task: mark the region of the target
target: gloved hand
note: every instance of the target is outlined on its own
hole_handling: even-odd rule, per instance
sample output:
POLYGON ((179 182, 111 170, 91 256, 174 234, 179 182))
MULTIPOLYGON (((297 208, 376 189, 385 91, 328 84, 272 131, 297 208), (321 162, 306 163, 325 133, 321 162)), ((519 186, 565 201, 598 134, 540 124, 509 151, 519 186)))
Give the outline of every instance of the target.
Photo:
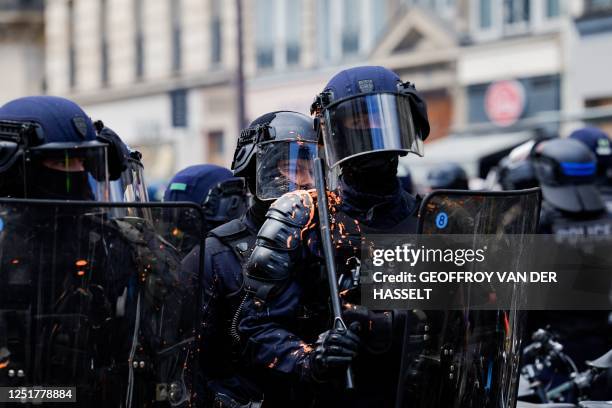
POLYGON ((392 343, 394 316, 394 312, 390 311, 373 311, 366 307, 359 305, 343 303, 343 319, 348 326, 354 322, 358 322, 363 330, 360 332, 361 344, 363 348, 372 354, 380 354, 389 350, 392 343))
POLYGON ((111 129, 105 126, 101 121, 97 121, 95 125, 98 132, 96 139, 100 142, 108 144, 107 153, 108 151, 108 166, 109 176, 111 180, 115 180, 119 178, 121 174, 126 168, 130 153, 128 147, 116 133, 111 129))
POLYGON ((359 331, 359 322, 353 322, 347 330, 335 328, 327 331, 320 334, 315 345, 315 350, 313 354, 313 372, 315 379, 323 381, 334 375, 333 373, 345 370, 350 365, 357 354, 359 346, 360 340, 357 334, 359 331))

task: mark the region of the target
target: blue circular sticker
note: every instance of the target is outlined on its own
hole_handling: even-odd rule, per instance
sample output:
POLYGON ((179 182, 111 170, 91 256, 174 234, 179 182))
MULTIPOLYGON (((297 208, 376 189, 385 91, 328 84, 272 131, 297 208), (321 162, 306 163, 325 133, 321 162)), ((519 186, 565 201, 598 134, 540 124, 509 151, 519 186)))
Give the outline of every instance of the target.
POLYGON ((441 212, 436 215, 435 222, 435 224, 437 228, 442 229, 446 227, 448 223, 448 216, 445 212, 441 212))

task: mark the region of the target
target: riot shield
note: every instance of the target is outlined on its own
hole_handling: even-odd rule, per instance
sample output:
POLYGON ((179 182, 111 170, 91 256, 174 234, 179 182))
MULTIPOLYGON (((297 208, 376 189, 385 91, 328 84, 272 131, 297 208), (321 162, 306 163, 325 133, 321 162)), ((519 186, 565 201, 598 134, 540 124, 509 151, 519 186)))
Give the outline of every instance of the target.
POLYGON ((438 190, 431 193, 423 199, 419 213, 419 225, 418 230, 420 234, 462 234, 466 235, 501 234, 536 234, 540 210, 541 194, 539 188, 525 190, 509 191, 478 191, 438 190))
POLYGON ((174 247, 167 238, 178 234, 176 215, 188 213, 198 236, 190 238, 204 245, 203 214, 199 206, 187 203, 105 203, 2 199, 0 207, 0 386, 36 386, 75 387, 76 407, 141 407, 188 406, 192 399, 196 359, 197 318, 200 305, 202 261, 196 262, 197 270, 185 270, 180 264, 187 253, 174 247))
MULTIPOLYGON (((515 407, 516 402, 521 334, 525 318, 518 306, 523 293, 521 284, 515 284, 512 294, 511 309, 489 310, 476 310, 467 304, 462 310, 419 311, 426 328, 424 341, 416 348, 414 338, 410 334, 411 326, 407 325, 402 355, 402 360, 397 402, 397 407, 428 408, 440 407, 483 408, 515 407)), ((508 259, 520 259, 524 245, 515 245, 517 237, 536 233, 539 218, 540 202, 539 188, 521 191, 499 192, 476 192, 444 190, 435 191, 423 200, 419 215, 419 233, 428 235, 437 234, 460 234, 469 236, 475 247, 482 247, 483 243, 503 247, 506 252, 512 251, 508 259), (504 237, 508 238, 510 234, 514 235, 513 244, 504 246, 504 237)), ((475 297, 474 293, 483 289, 467 285, 452 295, 467 300, 475 297)), ((452 246, 451 235, 447 241, 452 246)), ((529 244, 519 239, 525 246, 529 244)))

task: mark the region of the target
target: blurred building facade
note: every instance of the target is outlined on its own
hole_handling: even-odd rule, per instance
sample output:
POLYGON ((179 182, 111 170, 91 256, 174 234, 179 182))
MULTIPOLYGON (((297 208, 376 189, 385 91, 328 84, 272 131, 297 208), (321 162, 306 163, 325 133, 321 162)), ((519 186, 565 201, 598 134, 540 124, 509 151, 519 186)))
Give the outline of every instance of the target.
MULTIPOLYGON (((585 3, 583 13, 575 20, 574 31, 574 39, 570 51, 572 58, 572 69, 573 79, 570 84, 577 99, 577 107, 612 109, 612 82, 608 79, 612 65, 612 0, 592 0, 585 3)), ((608 134, 612 136, 612 117, 593 120, 593 124, 602 127, 608 134)))
MULTIPOLYGON (((594 84, 604 79, 610 53, 599 22, 597 34, 585 35, 579 26, 591 15, 601 16, 601 11, 610 9, 607 0, 242 0, 246 117, 247 121, 272 110, 287 109, 307 113, 312 100, 334 73, 343 68, 366 63, 384 65, 397 71, 404 80, 413 81, 428 101, 433 139, 447 135, 451 130, 492 123, 500 118, 518 121, 549 111, 579 112, 586 107, 608 103, 612 93, 594 84), (599 45, 601 50, 579 58, 585 63, 577 63, 575 54, 599 45), (593 86, 575 85, 587 75, 593 86), (589 64, 588 57, 599 58, 589 64)), ((46 0, 46 75, 49 93, 69 96, 81 102, 93 117, 103 119, 130 143, 144 152, 149 179, 167 179, 175 170, 194 163, 211 162, 229 166, 239 129, 236 84, 237 55, 237 1, 229 0, 46 0)))
POLYGON ((44 89, 44 39, 43 0, 1 0, 0 5, 0 52, 3 62, 0 66, 0 78, 2 78, 2 85, 0 89, 0 104, 21 96, 41 93, 44 89))
POLYGON ((227 165, 232 155, 227 145, 237 133, 233 68, 235 64, 235 9, 223 6, 220 0, 47 0, 45 12, 47 45, 47 59, 46 70, 49 93, 69 96, 82 104, 94 119, 102 119, 130 144, 142 152, 150 181, 166 180, 179 168, 203 161, 227 165))

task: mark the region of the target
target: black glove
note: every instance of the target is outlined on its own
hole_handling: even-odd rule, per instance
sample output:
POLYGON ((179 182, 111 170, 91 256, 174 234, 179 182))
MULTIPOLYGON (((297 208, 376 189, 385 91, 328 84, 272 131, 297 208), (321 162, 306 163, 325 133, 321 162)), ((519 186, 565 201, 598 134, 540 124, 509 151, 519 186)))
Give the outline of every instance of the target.
POLYGON ((99 121, 95 123, 98 130, 97 139, 100 142, 108 144, 108 166, 109 176, 111 180, 116 180, 120 177, 122 172, 127 168, 127 165, 130 154, 128 147, 116 133, 110 128, 106 127, 99 121))
POLYGON ((357 321, 363 330, 360 333, 361 343, 363 347, 368 353, 375 354, 380 354, 388 351, 391 347, 392 343, 394 315, 393 311, 373 311, 363 306, 348 304, 343 304, 343 319, 348 326, 357 321))
POLYGON ((357 354, 360 340, 356 333, 359 331, 359 323, 353 322, 348 330, 335 328, 327 331, 320 334, 315 345, 315 350, 313 354, 313 373, 316 380, 324 380, 335 374, 331 374, 345 369, 350 365, 357 354))

